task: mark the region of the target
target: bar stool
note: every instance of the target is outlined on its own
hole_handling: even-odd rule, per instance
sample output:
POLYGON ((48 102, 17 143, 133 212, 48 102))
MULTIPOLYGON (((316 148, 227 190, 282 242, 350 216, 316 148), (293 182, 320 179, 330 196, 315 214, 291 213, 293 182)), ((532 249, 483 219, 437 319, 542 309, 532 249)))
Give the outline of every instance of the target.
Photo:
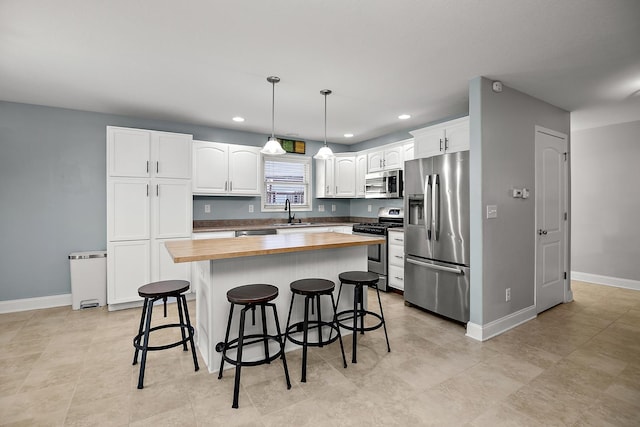
POLYGON ((353 338, 352 363, 357 363, 356 352, 357 354, 357 330, 362 334, 366 331, 370 331, 383 327, 384 329, 388 352, 390 352, 390 348, 378 286, 379 276, 375 273, 364 271, 347 271, 339 274, 340 286, 338 297, 339 302, 343 284, 354 285, 354 297, 353 310, 347 310, 337 313, 338 325, 353 332, 353 338), (363 302, 364 286, 368 286, 376 289, 380 310, 380 314, 373 312, 364 309, 363 302), (364 326, 364 316, 369 315, 376 317, 379 321, 374 325, 367 327, 364 326), (344 323, 352 318, 353 320, 352 324, 344 323), (358 317, 360 320, 360 326, 358 327, 357 323, 358 317), (343 316, 351 315, 347 317, 343 316))
POLYGON ((289 285, 292 293, 291 300, 285 333, 285 341, 288 340, 303 347, 303 352, 301 382, 306 382, 307 350, 308 346, 321 347, 339 340, 342 354, 344 368, 347 367, 342 339, 336 316, 336 307, 333 292, 335 288, 335 283, 325 279, 312 278, 306 279, 296 280, 289 285), (296 295, 305 296, 305 301, 304 316, 303 321, 290 325, 294 301, 296 295), (321 314, 321 295, 330 295, 333 315, 331 322, 322 321, 321 314), (314 298, 316 300, 317 320, 309 320, 309 306, 313 307, 314 298), (308 335, 308 330, 318 328, 318 339, 314 342, 309 342, 308 335), (323 340, 322 327, 331 327, 331 333, 327 339, 323 340), (303 340, 301 341, 292 337, 291 333, 303 331, 303 340), (334 338, 332 335, 334 330, 338 333, 334 338))
POLYGON ((241 366, 255 366, 271 362, 279 357, 282 359, 286 379, 287 389, 291 387, 284 349, 284 341, 281 333, 276 306, 270 302, 278 296, 278 288, 268 284, 251 284, 233 288, 227 292, 227 299, 231 303, 225 337, 225 342, 216 344, 216 351, 222 353, 218 379, 222 378, 223 370, 225 361, 235 366, 235 377, 233 403, 232 408, 238 408, 238 402, 241 370, 241 366), (256 334, 244 335, 245 325, 245 319, 247 311, 252 310, 253 318, 253 324, 255 324, 255 308, 260 306, 262 317, 262 334, 256 334), (243 347, 262 342, 264 346, 264 358, 256 361, 242 361, 243 347), (243 306, 241 312, 238 337, 230 341, 229 336, 235 304, 243 306), (268 335, 267 328, 265 306, 271 307, 273 311, 277 335, 268 335), (281 349, 271 356, 269 352, 269 340, 275 340, 281 349), (231 349, 237 349, 236 359, 229 357, 226 352, 231 349))
POLYGON ((148 351, 163 350, 182 345, 184 351, 188 351, 186 342, 190 343, 195 368, 197 372, 199 368, 193 338, 195 329, 191 326, 186 299, 183 293, 189 289, 190 282, 182 280, 168 280, 146 284, 138 289, 139 296, 144 298, 143 307, 138 334, 133 338, 133 344, 135 348, 133 365, 137 364, 139 351, 142 350, 142 355, 137 388, 143 390, 143 384, 146 361, 148 351), (164 303, 164 316, 167 317, 166 304, 168 297, 176 297, 180 322, 156 326, 151 329, 151 321, 154 301, 162 299, 164 303), (173 327, 180 328, 182 340, 170 344, 159 346, 149 346, 149 336, 152 331, 173 327), (139 344, 142 338, 144 343, 139 344))

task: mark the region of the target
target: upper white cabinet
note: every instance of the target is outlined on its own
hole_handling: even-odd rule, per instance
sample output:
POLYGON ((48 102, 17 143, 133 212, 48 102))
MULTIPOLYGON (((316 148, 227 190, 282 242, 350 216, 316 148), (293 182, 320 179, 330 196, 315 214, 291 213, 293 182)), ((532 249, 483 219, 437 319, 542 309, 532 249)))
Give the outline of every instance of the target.
POLYGON ((352 198, 356 197, 356 156, 352 154, 336 154, 334 161, 334 172, 335 176, 334 180, 335 188, 335 197, 341 197, 352 198))
POLYGON ((202 141, 193 141, 193 193, 208 195, 260 195, 260 148, 256 147, 221 143, 202 141))
POLYGON ((107 138, 108 162, 107 166, 108 176, 115 177, 131 177, 146 178, 151 177, 168 178, 191 179, 191 147, 192 135, 179 134, 156 131, 114 127, 108 126, 107 131, 107 138))
POLYGON ((414 143, 412 139, 411 142, 406 143, 402 145, 403 151, 403 162, 409 161, 414 159, 414 143))
POLYGON ((367 171, 367 154, 358 154, 356 157, 356 198, 365 198, 365 189, 366 185, 365 178, 367 171))
POLYGON ((394 146, 377 151, 372 151, 367 154, 368 172, 375 172, 379 171, 403 168, 403 147, 399 145, 398 146, 394 146))
POLYGON ((425 128, 415 130, 410 132, 414 137, 414 146, 415 158, 423 158, 446 153, 468 150, 470 146, 469 121, 469 117, 465 117, 442 123, 425 128))
POLYGON ((335 180, 334 167, 335 163, 333 158, 324 160, 318 159, 315 160, 315 196, 318 198, 330 198, 335 197, 335 180))

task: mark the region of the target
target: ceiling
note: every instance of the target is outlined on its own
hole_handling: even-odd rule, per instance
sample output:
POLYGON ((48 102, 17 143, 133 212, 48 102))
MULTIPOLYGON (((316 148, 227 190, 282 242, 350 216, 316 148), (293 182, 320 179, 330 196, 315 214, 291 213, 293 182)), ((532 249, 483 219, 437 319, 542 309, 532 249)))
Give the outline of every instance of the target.
POLYGON ((430 122, 468 112, 468 81, 482 75, 572 112, 572 126, 579 129, 599 120, 627 121, 640 119, 640 0, 393 0, 315 0, 229 1, 207 0, 176 1, 140 0, 1 0, 0 5, 0 100, 174 121, 271 134, 271 85, 265 78, 274 74, 282 79, 275 87, 275 131, 278 136, 314 140, 324 139, 322 88, 334 91, 327 99, 327 141, 349 145, 396 131, 417 128, 430 122), (397 116, 405 112, 413 117, 402 122, 397 116), (234 115, 246 118, 242 124, 231 121, 234 115), (348 140, 343 136, 347 131, 356 135, 348 140))

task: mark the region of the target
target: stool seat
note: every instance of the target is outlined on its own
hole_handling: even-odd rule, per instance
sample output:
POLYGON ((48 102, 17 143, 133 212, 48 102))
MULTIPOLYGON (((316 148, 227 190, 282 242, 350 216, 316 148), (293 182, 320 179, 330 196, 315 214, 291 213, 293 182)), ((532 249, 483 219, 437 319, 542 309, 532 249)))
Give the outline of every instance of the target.
POLYGON ((167 280, 163 281, 154 282, 141 286, 138 290, 139 296, 145 298, 151 298, 169 296, 185 292, 189 289, 190 285, 189 281, 179 280, 167 280))
POLYGON ((378 274, 366 271, 347 271, 339 274, 339 279, 341 283, 357 285, 375 285, 379 280, 379 276, 378 274))
POLYGON ((292 292, 300 295, 321 295, 328 294, 333 292, 335 288, 335 283, 327 279, 313 278, 308 279, 302 279, 294 281, 290 284, 290 288, 292 292))
POLYGON ((239 286, 232 289, 227 292, 227 298, 229 302, 242 305, 266 303, 275 299, 278 295, 278 288, 275 286, 267 284, 251 284, 249 285, 239 286))

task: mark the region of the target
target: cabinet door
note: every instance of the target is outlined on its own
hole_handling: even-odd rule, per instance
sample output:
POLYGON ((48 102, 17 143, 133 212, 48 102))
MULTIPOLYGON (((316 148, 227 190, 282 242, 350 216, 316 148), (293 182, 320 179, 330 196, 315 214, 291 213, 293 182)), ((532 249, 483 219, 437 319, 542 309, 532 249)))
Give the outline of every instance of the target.
POLYGON ((414 137, 414 152, 415 158, 425 158, 444 153, 444 130, 442 126, 437 125, 411 132, 414 137))
POLYGON ((445 128, 446 146, 446 152, 451 153, 461 151, 469 150, 470 146, 469 121, 467 116, 465 118, 450 122, 452 123, 445 128))
POLYGON ((228 190, 228 145, 219 143, 200 141, 194 141, 193 146, 193 193, 198 194, 225 194, 228 190))
POLYGON ((228 157, 229 165, 229 192, 233 194, 246 195, 260 195, 260 165, 260 148, 247 146, 235 145, 230 145, 228 157))
POLYGON ((403 152, 403 163, 407 161, 415 159, 414 158, 414 143, 412 142, 410 143, 405 144, 402 146, 403 152))
POLYGON ((107 172, 108 176, 117 177, 149 177, 150 163, 151 132, 149 131, 125 128, 111 127, 107 127, 107 172))
POLYGON ((404 165, 402 155, 403 150, 402 146, 399 146, 384 150, 383 168, 386 170, 403 168, 404 165))
POLYGON ((330 198, 334 197, 334 159, 329 159, 325 160, 315 159, 315 174, 316 198, 330 198))
MULTIPOLYGON (((165 242, 173 240, 171 239, 159 239, 151 241, 151 254, 152 260, 151 265, 152 281, 169 280, 191 280, 191 263, 174 263, 169 253, 165 247, 165 242)), ((176 240, 183 240, 181 239, 173 239, 176 240)))
POLYGON ((383 170, 383 165, 384 151, 377 151, 373 152, 367 154, 367 173, 375 172, 383 170))
POLYGON ((365 198, 365 186, 366 184, 365 180, 365 176, 367 172, 367 156, 363 154, 356 157, 356 198, 365 198))
POLYGON ((150 204, 149 200, 150 190, 148 180, 144 179, 128 179, 124 178, 120 179, 109 180, 107 188, 107 204, 108 208, 107 215, 107 233, 109 241, 119 241, 149 239, 150 235, 149 208, 150 204))
POLYGON ((139 241, 111 242, 107 244, 108 253, 107 262, 107 276, 108 304, 114 304, 139 300, 141 299, 137 292, 139 287, 151 282, 150 273, 150 240, 139 241))
POLYGON ((172 178, 191 179, 192 147, 192 139, 191 135, 162 132, 153 132, 152 137, 152 161, 151 166, 153 175, 157 177, 172 178))
POLYGON ((154 238, 167 238, 180 237, 187 238, 191 235, 192 225, 192 199, 191 186, 189 181, 179 180, 163 180, 157 179, 152 181, 152 194, 154 218, 154 238))
POLYGON ((356 193, 356 160, 355 156, 352 155, 348 156, 336 156, 334 160, 334 165, 335 169, 334 171, 335 197, 355 197, 356 193))

